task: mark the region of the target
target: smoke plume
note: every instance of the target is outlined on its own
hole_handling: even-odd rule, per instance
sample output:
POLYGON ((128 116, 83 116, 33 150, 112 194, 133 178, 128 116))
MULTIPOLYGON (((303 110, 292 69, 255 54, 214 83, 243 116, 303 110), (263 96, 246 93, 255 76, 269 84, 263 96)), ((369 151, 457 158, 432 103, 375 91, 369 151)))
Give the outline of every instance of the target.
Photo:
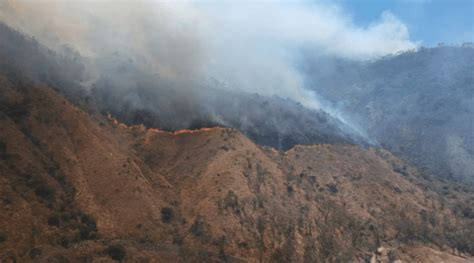
MULTIPOLYGON (((71 48, 81 54, 87 67, 82 85, 89 90, 107 81, 109 96, 123 96, 130 107, 150 110, 157 105, 146 101, 137 91, 139 87, 164 88, 180 97, 181 107, 197 109, 206 107, 214 88, 260 94, 264 96, 276 96, 293 100, 310 109, 321 110, 338 115, 316 94, 306 87, 304 75, 298 69, 299 57, 302 50, 320 54, 365 60, 416 48, 417 44, 411 41, 406 26, 387 10, 379 19, 366 27, 357 26, 339 6, 322 2, 298 1, 178 1, 167 2, 142 0, 136 1, 58 1, 0 0, 0 19, 13 27, 34 37, 42 44, 60 53, 71 48), (136 84, 148 78, 147 85, 136 84)), ((220 122, 226 121, 211 109, 210 114, 220 122)), ((336 115, 346 126, 351 126, 350 121, 336 115)), ((358 134, 364 133, 352 125, 358 134)))

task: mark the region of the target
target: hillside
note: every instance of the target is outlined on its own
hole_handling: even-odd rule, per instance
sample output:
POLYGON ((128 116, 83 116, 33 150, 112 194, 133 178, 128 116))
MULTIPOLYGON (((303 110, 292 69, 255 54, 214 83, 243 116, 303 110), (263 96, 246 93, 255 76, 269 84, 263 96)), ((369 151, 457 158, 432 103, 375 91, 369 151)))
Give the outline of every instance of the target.
POLYGON ((213 128, 167 132, 138 125, 129 127, 116 121, 112 116, 108 118, 75 106, 48 86, 14 74, 0 76, 0 197, 0 260, 26 262, 107 262, 113 259, 131 262, 287 262, 334 262, 349 261, 362 262, 374 257, 386 262, 398 259, 404 262, 425 261, 469 262, 468 253, 473 253, 474 230, 472 206, 474 201, 472 189, 448 181, 444 182, 423 177, 414 169, 384 150, 347 145, 327 145, 297 146, 285 152, 256 145, 239 131, 226 128, 213 128))
POLYGON ((67 45, 61 51, 53 51, 44 46, 34 38, 23 34, 0 22, 0 73, 22 75, 34 80, 46 83, 57 90, 77 104, 87 105, 89 109, 105 113, 109 112, 126 124, 143 124, 169 131, 214 126, 226 127, 238 129, 258 144, 284 149, 288 149, 297 144, 329 143, 334 144, 369 144, 368 139, 322 109, 309 109, 294 101, 276 96, 269 97, 237 90, 224 89, 215 81, 190 82, 183 86, 165 81, 155 72, 144 69, 140 63, 118 52, 94 59, 83 56, 67 45))
POLYGON ((362 62, 330 57, 309 57, 304 63, 309 81, 315 90, 366 129, 369 135, 395 154, 408 160, 426 173, 460 179, 474 180, 474 63, 474 47, 466 45, 464 46, 442 46, 434 48, 423 48, 418 50, 367 62, 362 62))

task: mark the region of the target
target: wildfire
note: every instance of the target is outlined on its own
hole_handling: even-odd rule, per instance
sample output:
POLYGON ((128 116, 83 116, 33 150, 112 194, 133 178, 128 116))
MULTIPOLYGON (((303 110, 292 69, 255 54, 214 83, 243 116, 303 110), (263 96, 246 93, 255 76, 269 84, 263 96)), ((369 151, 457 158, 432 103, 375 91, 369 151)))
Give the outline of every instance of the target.
POLYGON ((107 117, 107 118, 115 125, 121 128, 126 129, 143 131, 159 133, 170 134, 174 135, 189 134, 203 132, 209 132, 215 129, 220 128, 218 127, 204 127, 204 128, 189 130, 191 129, 182 129, 170 132, 155 128, 146 128, 143 124, 133 125, 130 126, 120 122, 114 117, 109 113, 108 112, 107 117))
POLYGON ((173 134, 177 135, 182 134, 190 133, 203 132, 207 132, 211 131, 216 128, 202 128, 198 129, 192 130, 187 129, 183 129, 179 130, 173 132, 173 134))
POLYGON ((108 112, 107 117, 109 120, 110 121, 115 125, 125 129, 129 129, 133 127, 134 126, 129 126, 125 124, 120 122, 114 117, 109 113, 108 112))

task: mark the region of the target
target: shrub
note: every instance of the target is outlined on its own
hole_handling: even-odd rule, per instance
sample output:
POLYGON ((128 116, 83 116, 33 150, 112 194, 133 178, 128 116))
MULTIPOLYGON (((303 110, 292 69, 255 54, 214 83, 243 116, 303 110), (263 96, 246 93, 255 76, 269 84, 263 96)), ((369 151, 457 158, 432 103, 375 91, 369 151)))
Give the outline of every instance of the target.
POLYGON ((194 236, 199 238, 200 239, 202 243, 209 243, 211 239, 209 232, 210 227, 208 223, 207 224, 202 216, 198 216, 195 221, 191 228, 191 232, 194 236))
POLYGON ((228 262, 228 257, 225 252, 223 248, 222 247, 219 251, 219 255, 218 253, 219 259, 223 262, 228 262))
POLYGON ((317 180, 316 181, 316 176, 310 176, 309 175, 308 180, 311 184, 312 185, 314 185, 315 184, 317 180))
POLYGON ((174 218, 174 211, 169 207, 165 207, 161 209, 161 219, 163 223, 170 223, 174 218))
POLYGON ((468 205, 470 204, 456 204, 455 208, 454 206, 454 211, 459 215, 465 218, 472 219, 474 219, 474 210, 468 205))
POLYGON ((4 141, 0 141, 0 160, 2 159, 6 160, 8 158, 7 149, 6 143, 4 141))
POLYGON ((124 260, 126 256, 126 251, 124 247, 120 245, 110 245, 107 249, 107 253, 112 259, 120 262, 124 260))
POLYGON ((294 190, 292 186, 288 186, 287 188, 287 192, 290 194, 291 194, 295 191, 294 190))
POLYGON ((79 232, 81 240, 91 240, 96 238, 97 227, 96 226, 96 222, 93 218, 88 215, 84 214, 81 214, 80 219, 82 224, 79 228, 79 232))
POLYGON ((72 216, 70 212, 66 211, 64 212, 63 212, 61 216, 61 220, 65 222, 69 222, 72 218, 72 216))
POLYGON ((61 235, 60 237, 59 235, 57 242, 58 240, 58 242, 62 247, 67 249, 68 248, 69 248, 71 243, 73 243, 73 240, 71 240, 71 237, 67 235, 61 235))
POLYGON ((42 250, 39 248, 35 247, 33 248, 29 251, 29 255, 31 259, 34 259, 38 257, 42 254, 42 250))
POLYGON ((29 103, 25 102, 22 102, 12 105, 9 106, 6 112, 12 119, 16 121, 20 121, 24 119, 29 113, 29 110, 27 104, 29 103))
POLYGON ((89 228, 96 230, 96 223, 95 219, 90 216, 86 214, 82 214, 81 217, 81 222, 87 226, 89 228))
POLYGON ((181 246, 183 244, 184 238, 181 236, 177 234, 173 237, 173 244, 181 246))
POLYGON ((409 176, 409 173, 407 169, 407 166, 401 166, 403 167, 397 166, 395 167, 394 167, 393 171, 400 174, 404 176, 409 176))
POLYGON ((243 241, 242 241, 238 243, 238 247, 241 248, 245 249, 249 249, 249 246, 247 242, 243 241))
POLYGON ((272 254, 271 259, 272 257, 272 262, 288 262, 288 260, 280 249, 278 249, 272 254))
POLYGON ((35 194, 40 197, 46 200, 51 201, 54 197, 54 189, 53 189, 49 186, 46 184, 39 184, 35 189, 35 194))
POLYGON ((332 193, 337 193, 338 191, 338 189, 336 185, 331 183, 332 184, 328 184, 327 186, 328 190, 332 193))
POLYGON ((219 205, 220 209, 231 209, 238 213, 239 211, 239 205, 238 196, 231 190, 229 190, 225 198, 219 202, 219 205))
POLYGON ((7 238, 5 233, 1 233, 0 231, 0 244, 6 241, 7 239, 7 238))
POLYGON ((49 226, 59 226, 60 224, 60 220, 58 215, 56 214, 54 214, 50 216, 49 217, 47 222, 49 226))
POLYGON ((396 186, 393 188, 394 192, 395 192, 399 194, 403 193, 402 192, 402 190, 397 186, 396 186))
POLYGON ((267 177, 268 173, 268 171, 258 163, 257 162, 256 172, 257 170, 256 176, 257 174, 257 182, 256 187, 257 185, 257 190, 259 190, 261 185, 265 182, 265 178, 267 177))

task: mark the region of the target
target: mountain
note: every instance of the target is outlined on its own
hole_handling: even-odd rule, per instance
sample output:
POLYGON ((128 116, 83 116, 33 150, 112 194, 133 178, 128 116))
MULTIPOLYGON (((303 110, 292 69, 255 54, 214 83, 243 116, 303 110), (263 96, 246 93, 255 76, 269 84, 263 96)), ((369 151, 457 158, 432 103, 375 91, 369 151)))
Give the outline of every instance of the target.
POLYGON ((473 254, 474 234, 473 189, 466 185, 424 177, 415 169, 383 149, 346 145, 328 145, 296 146, 286 151, 256 145, 239 131, 227 128, 208 128, 170 132, 147 128, 142 125, 130 126, 72 103, 48 85, 14 74, 0 76, 0 208, 0 260, 7 262, 105 262, 113 260, 135 262, 364 262, 373 258, 387 262, 397 260, 408 262, 469 262, 468 253, 473 254))
POLYGON ((474 180, 474 48, 468 44, 461 46, 443 46, 432 48, 422 48, 418 50, 367 62, 360 62, 337 58, 308 56, 303 64, 310 83, 314 90, 366 129, 367 133, 384 147, 414 164, 427 173, 460 179, 474 180))
POLYGON ((142 124, 170 131, 183 129, 218 126, 238 129, 257 143, 282 149, 288 149, 297 144, 332 143, 370 145, 369 140, 335 117, 320 109, 309 109, 291 100, 275 96, 271 97, 222 88, 213 79, 194 87, 194 83, 187 83, 188 87, 177 86, 168 82, 144 69, 136 62, 118 53, 95 59, 85 58, 68 46, 62 50, 54 52, 43 46, 33 38, 24 35, 0 22, 0 72, 25 76, 31 79, 43 82, 53 87, 77 104, 87 104, 88 108, 105 113, 109 112, 122 121, 128 124, 142 124))
MULTIPOLYGON (((291 100, 228 90, 208 82, 184 90, 144 70, 140 64, 117 53, 91 61, 65 45, 63 50, 53 52, 32 39, 0 23, 0 173, 0 262, 7 262, 364 262, 378 260, 382 262, 470 262, 474 253, 474 187, 445 177, 433 177, 381 148, 371 147, 368 138, 324 110, 311 110, 291 100)), ((362 121, 355 106, 353 118, 373 127, 362 121)))

